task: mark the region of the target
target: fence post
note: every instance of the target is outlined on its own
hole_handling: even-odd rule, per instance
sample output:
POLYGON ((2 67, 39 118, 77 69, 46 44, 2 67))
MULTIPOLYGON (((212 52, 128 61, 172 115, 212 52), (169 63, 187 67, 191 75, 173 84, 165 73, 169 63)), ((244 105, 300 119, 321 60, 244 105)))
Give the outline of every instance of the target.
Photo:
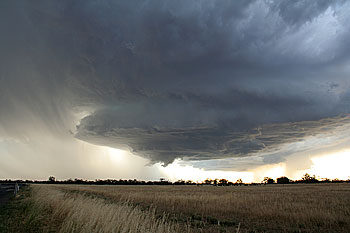
POLYGON ((17 183, 15 183, 14 192, 14 196, 16 196, 19 190, 19 187, 17 183))

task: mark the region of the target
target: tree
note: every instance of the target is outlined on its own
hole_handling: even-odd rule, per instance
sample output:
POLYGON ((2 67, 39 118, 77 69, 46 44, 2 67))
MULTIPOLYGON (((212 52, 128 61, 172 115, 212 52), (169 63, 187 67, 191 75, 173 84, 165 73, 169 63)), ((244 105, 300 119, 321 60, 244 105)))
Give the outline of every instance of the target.
POLYGON ((187 185, 191 185, 195 183, 191 180, 187 180, 186 183, 187 185))
POLYGON ((267 184, 274 184, 275 182, 275 180, 271 178, 267 180, 267 184))
POLYGON ((277 184, 288 184, 290 182, 289 178, 288 178, 284 176, 277 178, 277 184))
POLYGON ((322 178, 321 181, 327 183, 331 182, 330 181, 330 179, 328 178, 322 178))
POLYGON ((50 184, 51 183, 55 183, 56 182, 56 178, 54 176, 50 176, 48 180, 50 184))
POLYGON ((210 179, 208 178, 203 182, 208 185, 212 184, 213 181, 210 179))
POLYGON ((315 175, 311 176, 311 175, 307 173, 306 172, 302 178, 302 182, 309 183, 315 183, 319 181, 317 180, 315 175))
POLYGON ((236 182, 235 184, 238 185, 242 185, 243 183, 242 179, 240 177, 236 182))
POLYGON ((265 184, 271 184, 275 183, 274 179, 267 177, 265 177, 262 182, 265 184))
POLYGON ((185 185, 185 181, 181 179, 177 181, 173 184, 178 185, 185 185))
POLYGON ((267 184, 268 179, 271 179, 268 177, 264 177, 264 180, 263 178, 262 183, 267 184))
POLYGON ((220 179, 219 182, 219 186, 226 186, 228 184, 228 180, 224 179, 220 179))

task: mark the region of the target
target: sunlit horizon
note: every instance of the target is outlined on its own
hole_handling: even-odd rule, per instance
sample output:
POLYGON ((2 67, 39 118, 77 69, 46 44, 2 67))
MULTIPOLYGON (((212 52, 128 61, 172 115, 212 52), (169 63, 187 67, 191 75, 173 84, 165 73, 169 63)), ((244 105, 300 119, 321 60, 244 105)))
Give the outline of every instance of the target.
MULTIPOLYGON (((94 160, 91 168, 95 167, 95 173, 99 174, 99 170, 104 168, 120 170, 133 165, 130 162, 131 157, 135 164, 142 162, 140 169, 144 166, 148 168, 159 170, 158 175, 144 178, 131 175, 127 176, 117 175, 113 176, 113 172, 106 176, 86 177, 82 176, 66 177, 52 173, 48 173, 47 177, 35 178, 39 180, 46 180, 48 176, 53 175, 62 180, 70 178, 78 178, 91 180, 98 179, 128 179, 151 180, 159 180, 161 177, 173 182, 179 180, 191 180, 195 182, 202 182, 207 179, 227 179, 228 181, 235 182, 239 179, 246 183, 261 183, 265 177, 276 179, 285 175, 292 180, 296 180, 301 179, 306 172, 311 175, 315 175, 318 179, 324 178, 346 180, 350 178, 349 171, 347 167, 350 161, 350 149, 346 149, 331 153, 312 156, 310 159, 312 163, 311 167, 307 169, 294 171, 293 175, 288 175, 286 171, 287 163, 283 162, 282 163, 259 166, 257 168, 245 171, 233 171, 207 170, 183 164, 180 159, 175 160, 174 162, 165 167, 159 163, 151 165, 143 158, 134 155, 128 151, 102 146, 97 146, 87 143, 83 143, 90 148, 95 148, 96 151, 94 156, 89 158, 94 160), (337 161, 345 161, 342 165, 337 161)), ((31 179, 31 177, 13 177, 13 179, 31 179)))

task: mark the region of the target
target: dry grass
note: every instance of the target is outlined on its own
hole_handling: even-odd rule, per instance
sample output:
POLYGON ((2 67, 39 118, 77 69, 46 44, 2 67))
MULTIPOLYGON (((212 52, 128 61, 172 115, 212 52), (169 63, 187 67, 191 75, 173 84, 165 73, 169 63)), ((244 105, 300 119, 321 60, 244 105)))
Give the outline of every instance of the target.
POLYGON ((67 192, 80 193, 87 193, 96 197, 102 197, 117 203, 122 203, 126 200, 143 208, 155 207, 159 213, 165 212, 178 221, 191 221, 198 231, 236 231, 238 223, 242 232, 339 232, 350 232, 350 184, 301 184, 299 185, 280 185, 229 187, 201 186, 81 186, 71 185, 59 186, 67 192))
POLYGON ((179 232, 184 230, 182 227, 181 231, 177 224, 167 222, 165 214, 161 218, 157 217, 154 209, 144 210, 134 206, 127 202, 120 202, 116 203, 97 197, 88 196, 81 193, 65 193, 59 186, 45 185, 33 185, 33 193, 32 197, 36 208, 46 212, 50 219, 47 219, 47 224, 51 224, 50 229, 52 229, 52 224, 56 224, 56 232, 146 232, 179 232))

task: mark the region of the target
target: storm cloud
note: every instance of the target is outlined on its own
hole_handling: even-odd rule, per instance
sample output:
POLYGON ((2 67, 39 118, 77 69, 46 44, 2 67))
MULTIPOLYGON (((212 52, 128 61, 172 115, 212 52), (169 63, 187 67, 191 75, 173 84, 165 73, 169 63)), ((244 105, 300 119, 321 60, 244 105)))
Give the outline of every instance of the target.
MULTIPOLYGON (((283 148, 290 144, 302 141, 314 135, 332 134, 340 127, 349 125, 350 100, 349 57, 350 53, 349 2, 341 1, 219 1, 99 1, 86 0, 82 1, 4 1, 0 3, 0 137, 28 141, 33 137, 49 134, 59 138, 74 137, 94 144, 126 149, 153 162, 171 163, 177 158, 193 161, 243 157, 276 151, 283 157, 283 148)), ((266 159, 266 163, 273 163, 279 159, 266 159)))

